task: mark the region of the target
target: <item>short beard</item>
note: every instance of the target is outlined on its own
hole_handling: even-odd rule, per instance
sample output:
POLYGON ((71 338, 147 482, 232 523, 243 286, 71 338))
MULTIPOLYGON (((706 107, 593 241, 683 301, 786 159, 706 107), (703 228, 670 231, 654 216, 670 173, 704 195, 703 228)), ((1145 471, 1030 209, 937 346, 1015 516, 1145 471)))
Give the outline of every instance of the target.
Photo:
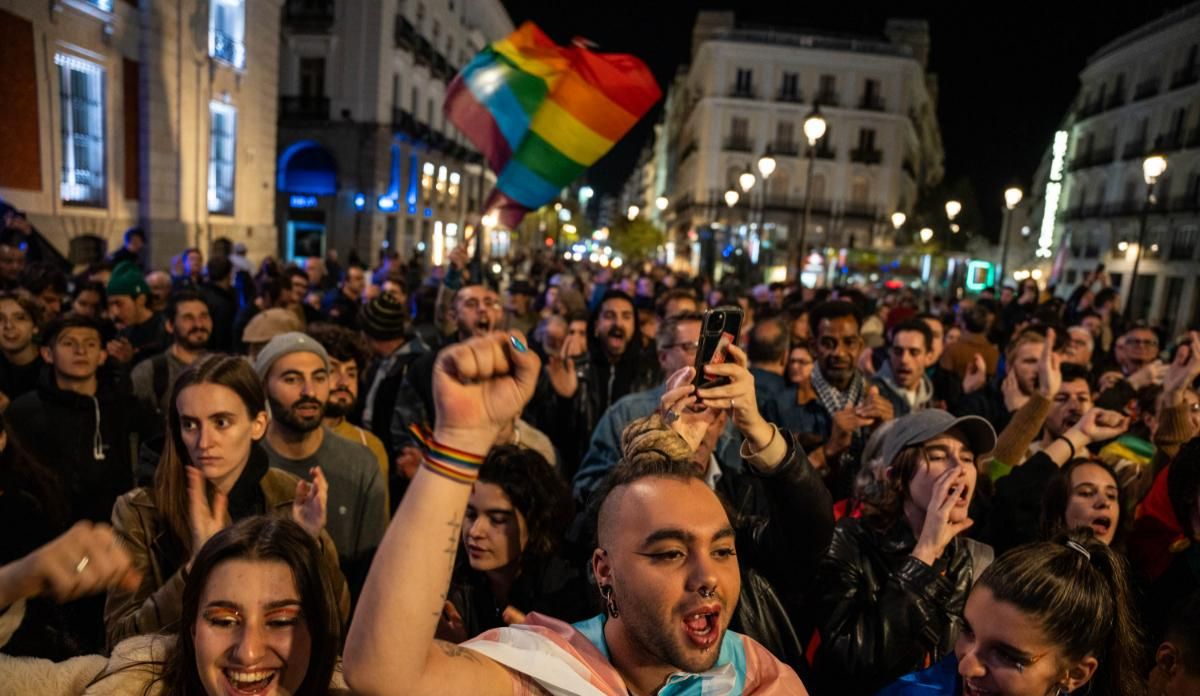
MULTIPOLYGON (((290 430, 299 433, 307 433, 315 430, 322 425, 327 404, 322 408, 322 412, 312 419, 302 419, 293 412, 292 407, 286 406, 272 397, 268 396, 271 417, 290 430)), ((306 401, 302 399, 296 402, 293 406, 306 401)))
POLYGON ((324 409, 324 417, 328 419, 339 419, 347 417, 355 407, 355 400, 344 404, 341 401, 333 399, 332 394, 330 398, 326 403, 324 409))
MULTIPOLYGON (((670 632, 670 627, 661 625, 655 616, 655 611, 650 607, 645 607, 638 601, 623 593, 616 593, 614 597, 620 612, 621 621, 630 641, 636 644, 644 655, 682 671, 695 674, 702 673, 712 669, 720 655, 724 629, 716 628, 722 634, 707 656, 699 658, 689 655, 686 647, 677 643, 675 638, 670 632)), ((731 608, 722 606, 722 614, 731 608)))
POLYGON ((182 335, 178 335, 175 342, 185 349, 191 351, 199 351, 205 349, 211 336, 211 333, 204 333, 205 337, 203 341, 198 343, 192 342, 188 336, 182 335))

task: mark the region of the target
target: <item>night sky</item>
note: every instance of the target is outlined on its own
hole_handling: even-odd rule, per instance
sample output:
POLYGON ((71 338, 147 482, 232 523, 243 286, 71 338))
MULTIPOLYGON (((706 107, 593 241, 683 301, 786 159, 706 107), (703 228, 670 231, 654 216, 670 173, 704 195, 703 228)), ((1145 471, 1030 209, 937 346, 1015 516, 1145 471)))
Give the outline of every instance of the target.
MULTIPOLYGON (((688 60, 692 26, 698 9, 736 9, 738 21, 881 38, 887 17, 924 18, 930 22, 931 42, 930 70, 937 75, 940 90, 939 115, 945 150, 947 184, 972 185, 990 225, 998 225, 1003 188, 1015 181, 1028 190, 1035 169, 1078 90, 1078 75, 1090 55, 1110 40, 1187 3, 1162 0, 1111 3, 1010 0, 1006 2, 788 2, 687 2, 675 0, 585 0, 563 1, 503 0, 515 24, 531 19, 561 44, 579 35, 598 43, 601 51, 632 52, 648 63, 665 91, 677 68, 688 60)), ((600 191, 617 192, 652 134, 652 125, 661 114, 661 103, 588 174, 600 191)))

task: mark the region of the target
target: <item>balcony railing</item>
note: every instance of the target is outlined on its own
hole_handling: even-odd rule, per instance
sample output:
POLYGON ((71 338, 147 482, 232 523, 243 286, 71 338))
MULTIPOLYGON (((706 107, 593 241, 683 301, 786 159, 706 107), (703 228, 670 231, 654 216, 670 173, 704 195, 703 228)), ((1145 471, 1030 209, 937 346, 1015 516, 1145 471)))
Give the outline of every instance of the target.
POLYGON ((397 48, 411 50, 415 48, 418 35, 413 24, 406 18, 400 15, 396 15, 394 25, 394 46, 397 48))
POLYGON ((723 149, 728 151, 743 152, 753 152, 753 143, 748 137, 733 136, 725 139, 723 145, 723 149))
POLYGON ((776 96, 776 101, 787 103, 802 103, 803 101, 802 93, 800 91, 784 90, 781 89, 776 96))
POLYGON ((859 163, 871 165, 880 163, 882 159, 882 152, 877 149, 870 149, 856 148, 850 152, 851 161, 859 163))
POLYGON ((294 31, 301 33, 323 33, 330 30, 334 21, 334 0, 287 0, 284 10, 283 22, 285 26, 294 31))
POLYGON ((867 219, 875 219, 877 216, 877 208, 874 204, 862 202, 855 202, 851 201, 844 204, 843 209, 843 214, 848 217, 862 218, 867 219))
POLYGON ((1189 194, 1185 194, 1172 198, 1168 203, 1167 208, 1173 212, 1193 212, 1200 211, 1200 190, 1189 194))
POLYGON ((770 145, 770 151, 773 155, 794 157, 798 155, 800 151, 800 145, 793 141, 777 141, 770 145))
POLYGON ((1152 97, 1158 94, 1161 80, 1157 78, 1151 78, 1138 84, 1135 91, 1133 100, 1136 101, 1152 97))
POLYGON ((839 98, 836 91, 819 91, 814 100, 814 103, 824 106, 836 107, 839 106, 839 98))
POLYGON ((1176 89, 1196 83, 1200 78, 1200 65, 1192 64, 1183 67, 1173 73, 1170 85, 1170 89, 1176 89))
POLYGON ((1161 150, 1170 151, 1182 149, 1184 141, 1184 134, 1180 131, 1176 131, 1160 136, 1156 141, 1156 147, 1161 150))
POLYGON ((1082 105, 1076 113, 1076 117, 1081 120, 1089 118, 1099 113, 1103 110, 1103 104, 1099 99, 1094 98, 1082 105))
POLYGON ((1109 96, 1105 104, 1104 109, 1109 110, 1114 109, 1124 105, 1126 101, 1125 91, 1122 89, 1120 90, 1116 90, 1111 94, 1109 96))
POLYGON ((859 104, 860 110, 883 111, 885 110, 884 102, 881 96, 874 94, 864 94, 859 104))
POLYGON ((1108 164, 1114 161, 1115 157, 1115 144, 1109 146, 1095 149, 1091 154, 1088 166, 1095 166, 1108 164))
POLYGON ((729 93, 729 97, 743 99, 756 99, 756 91, 752 85, 737 85, 732 88, 729 93))
POLYGON ((281 122, 296 121, 328 121, 330 112, 330 101, 327 97, 302 95, 300 96, 280 96, 279 118, 281 122))
POLYGON ((1143 204, 1143 200, 1136 198, 1127 198, 1120 201, 1110 203, 1105 205, 1102 212, 1107 216, 1130 216, 1139 214, 1143 204))
POLYGON ((832 160, 836 159, 836 149, 823 143, 819 143, 815 152, 816 159, 832 160))
POLYGON ((1200 148, 1200 126, 1197 126, 1190 131, 1186 139, 1184 147, 1188 148, 1200 148))

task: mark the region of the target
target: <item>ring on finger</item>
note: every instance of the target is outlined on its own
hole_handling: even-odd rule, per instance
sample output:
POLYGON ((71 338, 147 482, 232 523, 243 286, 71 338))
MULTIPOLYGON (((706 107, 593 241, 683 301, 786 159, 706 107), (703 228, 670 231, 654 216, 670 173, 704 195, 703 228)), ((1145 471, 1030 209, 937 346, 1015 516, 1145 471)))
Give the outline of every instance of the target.
POLYGON ((90 562, 90 557, 84 554, 75 567, 75 574, 82 574, 89 564, 90 562))
POLYGON ((669 425, 679 419, 680 415, 677 411, 672 410, 668 410, 663 417, 664 422, 669 425))
POLYGON ((730 408, 732 411, 735 407, 735 401, 732 397, 730 400, 730 408))

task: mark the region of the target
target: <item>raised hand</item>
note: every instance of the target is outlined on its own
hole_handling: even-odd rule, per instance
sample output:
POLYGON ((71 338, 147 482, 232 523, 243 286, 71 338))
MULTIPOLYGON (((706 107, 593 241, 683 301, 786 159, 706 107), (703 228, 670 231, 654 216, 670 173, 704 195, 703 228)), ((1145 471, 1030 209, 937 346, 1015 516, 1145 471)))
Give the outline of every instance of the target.
POLYGON ((186 466, 189 519, 192 531, 192 554, 193 558, 211 537, 226 527, 230 522, 227 510, 228 500, 226 494, 215 490, 211 506, 206 493, 207 482, 200 469, 192 466, 186 466))
POLYGON ((1086 412, 1072 429, 1080 432, 1092 443, 1113 439, 1125 433, 1129 425, 1129 418, 1117 412, 1097 407, 1093 407, 1086 412))
POLYGON ((534 393, 541 360, 528 348, 525 337, 517 331, 508 334, 497 332, 451 345, 440 352, 434 365, 433 386, 436 415, 435 439, 442 444, 468 452, 485 453, 500 431, 517 418, 534 393))
POLYGON ((868 388, 860 403, 855 409, 856 415, 861 419, 866 420, 868 424, 885 422, 893 419, 895 415, 895 409, 891 401, 882 395, 878 386, 872 383, 868 388))
POLYGON ((872 377, 877 373, 873 361, 873 350, 869 347, 864 347, 860 353, 856 361, 856 366, 863 375, 868 378, 872 377))
POLYGON ((922 529, 912 555, 931 566, 944 552, 954 537, 973 526, 973 521, 968 517, 960 521, 951 520, 951 515, 962 494, 964 487, 969 485, 965 468, 960 466, 949 468, 934 481, 933 489, 922 529))
POLYGON ((1062 382, 1061 367, 1061 357, 1053 349, 1056 335, 1053 328, 1049 328, 1046 333, 1046 337, 1038 365, 1038 392, 1048 400, 1052 400, 1061 387, 1062 382))
POLYGON ((1186 342, 1181 345, 1176 354, 1175 358, 1167 369, 1163 382, 1164 397, 1169 399, 1168 403, 1178 403, 1178 399, 1170 398, 1180 396, 1183 390, 1189 387, 1200 375, 1200 332, 1190 331, 1186 342))
POLYGON ((1156 384, 1163 384, 1167 374, 1168 368, 1162 361, 1156 359, 1139 369, 1129 376, 1127 380, 1132 387, 1136 390, 1149 385, 1156 384))
POLYGON ((124 546, 120 544, 108 524, 80 521, 60 536, 13 563, 0 567, 0 606, 7 606, 21 599, 37 596, 47 596, 60 603, 100 592, 119 586, 131 590, 137 589, 141 577, 132 567, 132 561, 124 546))
POLYGON ((312 482, 303 480, 298 481, 292 507, 292 518, 315 538, 319 537, 327 522, 327 508, 328 484, 320 467, 313 467, 308 471, 312 477, 312 482))
POLYGON ((1001 384, 1001 389, 1005 404, 1009 412, 1014 412, 1018 410, 1028 402, 1030 397, 1021 392, 1017 378, 1015 368, 1010 366, 1001 384))
POLYGON ((962 381, 962 390, 964 394, 969 394, 982 388, 986 382, 986 363, 981 354, 975 353, 973 360, 968 366, 962 381))
POLYGON ((858 407, 852 404, 848 404, 845 409, 832 414, 832 426, 830 439, 824 446, 827 455, 835 455, 845 451, 851 446, 854 433, 860 428, 871 424, 870 420, 858 415, 858 407))
POLYGON ((456 269, 461 270, 465 268, 469 261, 469 256, 466 244, 460 244, 450 251, 448 255, 449 264, 456 269))
POLYGON ((119 363, 126 364, 132 361, 135 351, 131 342, 127 338, 121 337, 110 340, 106 345, 105 350, 107 357, 119 363))
POLYGON ((754 378, 747 369, 748 357, 737 345, 730 345, 727 349, 727 355, 731 358, 730 362, 706 365, 705 374, 709 377, 724 377, 730 379, 729 384, 698 390, 697 394, 703 404, 711 409, 729 409, 734 425, 748 439, 753 450, 760 451, 768 445, 774 435, 774 430, 762 417, 758 409, 754 378))
POLYGON ((678 370, 667 379, 664 392, 659 403, 659 413, 665 423, 685 440, 692 451, 697 452, 703 443, 705 435, 717 418, 718 410, 714 408, 695 408, 698 399, 692 382, 695 374, 695 369, 689 366, 678 370))
POLYGON ((552 387, 556 393, 565 398, 573 398, 578 388, 578 377, 575 367, 574 356, 581 354, 586 348, 586 343, 582 336, 569 336, 564 339, 558 352, 549 356, 549 361, 545 368, 552 387))

